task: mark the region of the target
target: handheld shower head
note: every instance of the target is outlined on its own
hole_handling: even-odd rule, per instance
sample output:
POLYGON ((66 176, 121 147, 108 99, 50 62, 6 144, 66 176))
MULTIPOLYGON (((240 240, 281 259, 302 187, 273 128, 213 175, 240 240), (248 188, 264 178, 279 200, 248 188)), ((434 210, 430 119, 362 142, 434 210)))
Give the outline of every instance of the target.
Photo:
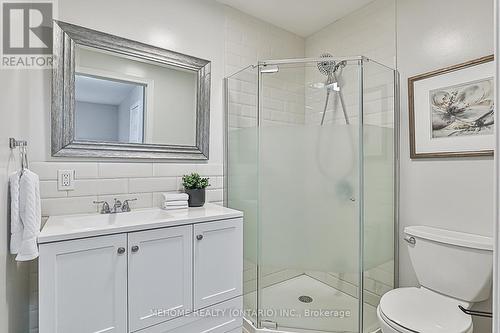
MULTIPOLYGON (((325 120, 326 113, 328 106, 329 99, 332 92, 337 92, 340 99, 341 104, 346 124, 349 124, 349 120, 347 114, 345 106, 344 98, 339 86, 338 80, 338 76, 336 73, 340 68, 339 75, 343 74, 342 73, 342 69, 347 66, 347 61, 341 61, 337 62, 332 60, 326 60, 317 63, 317 65, 319 72, 327 77, 325 85, 327 89, 327 93, 322 117, 321 121, 321 125, 323 125, 325 120)), ((332 58, 333 56, 329 53, 324 53, 320 55, 320 58, 332 58)))
MULTIPOLYGON (((334 72, 336 68, 336 64, 335 61, 330 61, 326 60, 317 63, 318 70, 324 75, 327 76, 331 76, 334 72)), ((320 55, 320 58, 326 58, 333 57, 330 53, 324 53, 320 55)))

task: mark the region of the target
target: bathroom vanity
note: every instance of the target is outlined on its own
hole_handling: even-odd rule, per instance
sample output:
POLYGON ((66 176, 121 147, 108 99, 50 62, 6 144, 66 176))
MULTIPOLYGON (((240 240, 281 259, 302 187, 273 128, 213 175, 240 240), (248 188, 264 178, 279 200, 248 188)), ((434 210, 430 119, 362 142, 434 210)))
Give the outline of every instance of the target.
POLYGON ((179 211, 166 211, 159 209, 147 209, 119 214, 70 215, 50 217, 41 232, 39 239, 40 256, 39 261, 39 333, 111 332, 116 333, 130 332, 153 333, 241 332, 243 244, 243 218, 241 212, 211 204, 207 204, 203 207, 179 211))

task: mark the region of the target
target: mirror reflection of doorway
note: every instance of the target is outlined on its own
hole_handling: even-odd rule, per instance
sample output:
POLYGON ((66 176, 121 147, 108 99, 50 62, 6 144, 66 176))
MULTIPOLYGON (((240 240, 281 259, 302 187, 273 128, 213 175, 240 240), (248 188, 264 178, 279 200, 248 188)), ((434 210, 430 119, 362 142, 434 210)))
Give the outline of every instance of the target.
POLYGON ((129 142, 134 143, 143 143, 143 130, 144 126, 143 115, 143 101, 139 100, 133 104, 130 108, 130 125, 129 142))

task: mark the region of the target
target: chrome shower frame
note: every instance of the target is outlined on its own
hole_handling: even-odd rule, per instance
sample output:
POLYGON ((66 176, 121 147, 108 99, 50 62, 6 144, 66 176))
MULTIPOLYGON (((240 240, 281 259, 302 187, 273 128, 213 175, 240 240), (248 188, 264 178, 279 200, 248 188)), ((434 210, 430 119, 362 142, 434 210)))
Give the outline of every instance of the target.
MULTIPOLYGON (((223 164, 223 184, 224 188, 223 197, 223 203, 227 208, 228 200, 228 172, 229 168, 228 157, 229 107, 228 83, 230 78, 235 75, 249 69, 256 69, 268 66, 274 66, 296 64, 316 63, 326 61, 333 61, 337 63, 359 61, 361 66, 360 77, 362 86, 363 82, 363 64, 366 62, 373 62, 393 72, 394 78, 394 147, 394 226, 393 234, 394 240, 394 279, 393 284, 395 289, 399 287, 399 238, 400 233, 399 212, 400 180, 400 76, 397 70, 365 56, 351 56, 349 57, 321 57, 305 58, 273 59, 261 60, 229 75, 224 78, 224 114, 223 121, 224 125, 223 164)), ((359 291, 358 298, 360 306, 359 317, 359 324, 360 332, 363 332, 363 313, 362 308, 364 301, 364 271, 360 268, 359 279, 359 291)), ((262 120, 262 100, 261 96, 262 86, 262 73, 258 69, 257 78, 258 91, 257 112, 257 126, 261 126, 262 120)), ((359 126, 361 136, 363 132, 363 97, 361 93, 360 100, 361 110, 359 126)), ((362 233, 360 233, 360 267, 363 267, 363 250, 362 233)), ((260 297, 257 297, 257 308, 260 308, 260 297)), ((359 153, 361 157, 364 151, 360 149, 359 153)), ((363 227, 363 221, 360 225, 360 231, 363 227)), ((360 207, 362 207, 363 202, 361 198, 360 207)), ((362 186, 363 180, 361 179, 360 186, 362 186)), ((257 246, 258 252, 261 247, 257 246)))

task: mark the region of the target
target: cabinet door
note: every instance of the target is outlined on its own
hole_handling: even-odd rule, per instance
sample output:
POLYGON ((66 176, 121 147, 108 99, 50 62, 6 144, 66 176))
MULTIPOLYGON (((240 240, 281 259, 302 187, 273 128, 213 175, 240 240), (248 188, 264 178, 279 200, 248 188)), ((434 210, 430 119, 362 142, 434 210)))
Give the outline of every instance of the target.
POLYGON ((200 309, 213 304, 224 301, 242 294, 243 245, 242 219, 227 220, 198 224, 194 226, 195 247, 194 266, 194 301, 195 310, 200 309))
POLYGON ((129 255, 128 274, 129 320, 129 331, 134 331, 166 321, 192 311, 192 226, 184 226, 131 233, 128 236, 129 255))
POLYGON ((39 333, 92 333, 122 333, 127 331, 127 272, 126 235, 113 235, 45 244, 40 245, 39 274, 39 293, 40 299, 39 312, 39 333))

